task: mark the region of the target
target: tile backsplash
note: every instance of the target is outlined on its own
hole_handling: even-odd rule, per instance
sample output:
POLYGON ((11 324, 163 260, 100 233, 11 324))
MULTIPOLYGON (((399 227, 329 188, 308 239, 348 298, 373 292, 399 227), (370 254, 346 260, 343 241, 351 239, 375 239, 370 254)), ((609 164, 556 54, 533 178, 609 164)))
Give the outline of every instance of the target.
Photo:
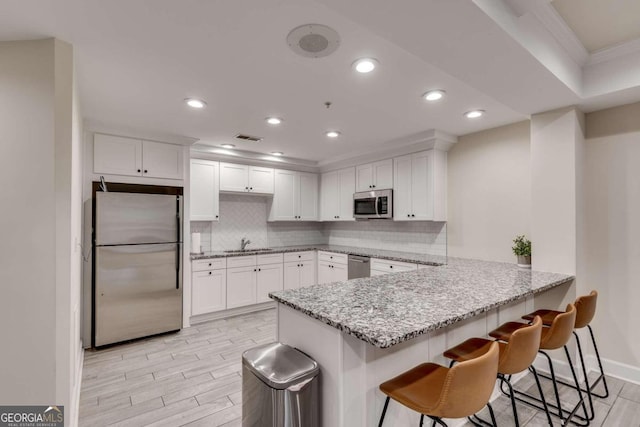
POLYGON ((220 220, 215 222, 191 221, 191 232, 201 232, 201 244, 204 251, 214 251, 239 249, 241 239, 245 237, 251 240, 250 248, 271 247, 314 244, 329 244, 414 252, 446 256, 446 222, 396 222, 388 220, 378 220, 328 223, 312 222, 267 222, 269 205, 266 197, 243 195, 220 194, 220 220))
POLYGON ((446 222, 398 222, 390 220, 369 220, 366 221, 326 223, 324 231, 328 244, 335 245, 369 247, 379 249, 421 253, 447 256, 446 222))

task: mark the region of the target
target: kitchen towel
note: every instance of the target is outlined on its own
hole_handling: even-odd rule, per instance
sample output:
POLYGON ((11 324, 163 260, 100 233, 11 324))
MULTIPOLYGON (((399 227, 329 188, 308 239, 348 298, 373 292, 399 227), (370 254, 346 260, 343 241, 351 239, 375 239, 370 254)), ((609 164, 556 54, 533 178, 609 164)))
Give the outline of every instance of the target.
POLYGON ((199 254, 202 252, 201 249, 201 237, 200 233, 192 233, 191 236, 191 253, 195 254, 199 254))

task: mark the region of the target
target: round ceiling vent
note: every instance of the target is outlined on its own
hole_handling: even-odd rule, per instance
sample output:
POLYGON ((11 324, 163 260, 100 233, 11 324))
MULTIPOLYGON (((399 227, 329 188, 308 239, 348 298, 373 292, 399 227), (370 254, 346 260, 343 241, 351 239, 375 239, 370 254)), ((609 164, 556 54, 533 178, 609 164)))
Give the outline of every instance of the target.
POLYGON ((294 52, 302 56, 316 58, 327 56, 334 52, 339 46, 340 38, 337 32, 331 28, 327 26, 319 24, 306 24, 295 28, 287 35, 287 43, 294 52))

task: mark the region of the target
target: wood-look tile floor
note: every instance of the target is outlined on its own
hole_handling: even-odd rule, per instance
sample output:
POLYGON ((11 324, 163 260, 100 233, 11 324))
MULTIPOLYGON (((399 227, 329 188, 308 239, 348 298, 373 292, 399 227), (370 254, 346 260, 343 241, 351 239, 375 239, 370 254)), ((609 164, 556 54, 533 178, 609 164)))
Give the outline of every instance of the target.
MULTIPOLYGON (((192 426, 241 426, 241 354, 246 349, 275 340, 275 310, 270 309, 259 312, 200 324, 179 332, 137 341, 99 351, 87 351, 85 355, 80 406, 80 426, 192 426)), ((610 396, 606 399, 595 398, 594 403, 596 416, 591 425, 595 427, 640 427, 640 386, 608 377, 610 396)), ((518 411, 521 426, 540 427, 548 425, 544 413, 518 403, 518 411)), ((513 426, 513 417, 509 399, 501 395, 493 404, 499 426, 513 426)), ((533 394, 538 394, 530 375, 518 382, 517 387, 526 389, 533 394)), ((568 402, 575 401, 576 391, 561 386, 561 397, 568 402)), ((543 379, 544 393, 550 400, 553 396, 551 383, 543 379)), ((559 419, 553 418, 554 425, 560 425, 559 419)), ((488 417, 485 409, 481 415, 488 417)))
MULTIPOLYGON (((640 386, 614 378, 606 377, 609 390, 609 397, 605 399, 594 397, 593 401, 595 416, 589 425, 593 427, 640 427, 640 386)), ((546 416, 543 412, 517 402, 517 408, 520 424, 524 427, 545 427, 549 425, 546 416)), ((496 416, 497 425, 502 426, 514 426, 514 419, 510 399, 505 396, 501 396, 492 403, 496 416)), ((578 400, 577 390, 559 384, 559 392, 561 400, 567 407, 575 405, 578 400)), ((515 385, 516 390, 525 390, 536 398, 539 394, 533 375, 529 374, 515 385)), ((541 379, 544 394, 547 402, 555 402, 555 396, 551 380, 541 379)), ((597 394, 602 394, 604 390, 601 382, 594 390, 597 394)), ((552 416, 553 426, 561 426, 560 419, 552 416)), ((486 408, 481 413, 482 418, 491 419, 486 408)), ((592 382, 598 377, 593 371, 589 376, 592 382)), ((585 396, 586 409, 591 410, 588 401, 585 396)), ((578 415, 583 415, 582 409, 578 409, 578 415)), ((468 421, 464 427, 473 425, 468 421)))
POLYGON ((270 309, 241 316, 199 324, 176 333, 163 335, 111 347, 103 350, 85 352, 79 412, 79 426, 85 426, 190 426, 241 426, 241 356, 243 351, 259 344, 275 341, 275 309, 270 309))

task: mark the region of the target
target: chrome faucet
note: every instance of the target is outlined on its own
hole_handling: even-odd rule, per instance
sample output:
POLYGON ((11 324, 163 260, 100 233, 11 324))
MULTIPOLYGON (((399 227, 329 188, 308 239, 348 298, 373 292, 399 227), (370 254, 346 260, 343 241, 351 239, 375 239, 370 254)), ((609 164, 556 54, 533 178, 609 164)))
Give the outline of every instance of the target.
POLYGON ((241 250, 245 250, 247 245, 251 243, 251 241, 245 237, 244 236, 241 240, 241 250))

